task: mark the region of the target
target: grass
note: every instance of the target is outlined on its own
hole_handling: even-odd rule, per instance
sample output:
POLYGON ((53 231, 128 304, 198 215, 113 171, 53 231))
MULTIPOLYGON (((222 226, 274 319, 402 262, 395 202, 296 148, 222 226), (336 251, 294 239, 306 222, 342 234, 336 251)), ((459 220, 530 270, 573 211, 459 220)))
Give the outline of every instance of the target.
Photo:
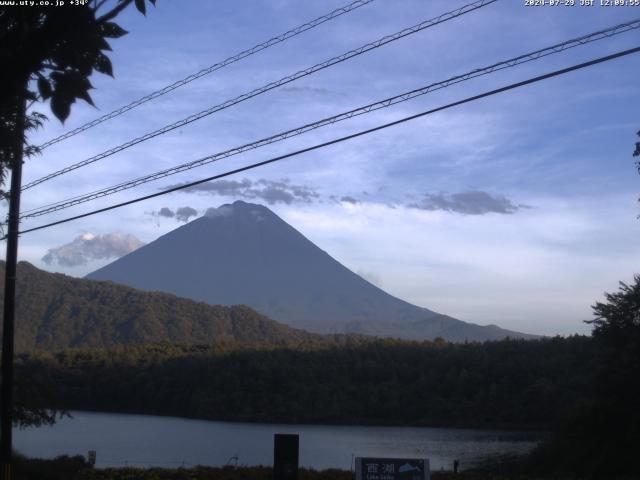
MULTIPOLYGON (((191 468, 116 468, 96 469, 87 463, 84 457, 80 456, 71 457, 65 456, 50 460, 32 459, 15 455, 14 460, 14 480, 21 480, 273 480, 273 473, 271 467, 209 467, 199 466, 191 468)), ((499 474, 486 470, 479 472, 464 472, 457 474, 450 472, 432 472, 431 480, 542 480, 544 478, 511 473, 499 474)), ((350 471, 334 469, 320 470, 300 469, 298 480, 355 480, 355 474, 350 471)))

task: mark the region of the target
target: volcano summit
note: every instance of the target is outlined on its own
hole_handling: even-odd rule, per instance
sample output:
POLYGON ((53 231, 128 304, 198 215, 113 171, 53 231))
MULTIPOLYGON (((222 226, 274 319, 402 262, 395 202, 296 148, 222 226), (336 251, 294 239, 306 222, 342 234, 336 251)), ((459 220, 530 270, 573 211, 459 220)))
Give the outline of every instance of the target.
POLYGON ((388 294, 345 267, 264 206, 237 201, 232 204, 210 209, 207 214, 165 235, 87 276, 95 280, 108 280, 148 291, 160 291, 213 304, 229 305, 244 304, 276 320, 295 327, 318 333, 355 333, 411 339, 432 339, 439 336, 452 341, 481 341, 513 337, 528 338, 532 336, 499 328, 494 325, 482 326, 466 322, 416 306, 388 294))

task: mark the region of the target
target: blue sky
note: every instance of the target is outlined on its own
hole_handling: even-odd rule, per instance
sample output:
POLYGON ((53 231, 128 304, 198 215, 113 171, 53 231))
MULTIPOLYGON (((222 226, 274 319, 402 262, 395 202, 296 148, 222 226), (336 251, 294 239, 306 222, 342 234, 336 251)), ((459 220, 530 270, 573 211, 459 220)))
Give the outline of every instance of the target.
MULTIPOLYGON (((368 136, 226 179, 226 183, 164 197, 20 237, 20 258, 47 270, 82 276, 139 245, 180 226, 189 214, 239 199, 263 203, 342 263, 397 297, 464 320, 541 334, 586 333, 591 304, 637 273, 640 259, 639 180, 631 154, 640 122, 638 118, 640 55, 628 57, 452 109, 368 136)), ((23 193, 23 210, 107 186, 229 148, 465 72, 639 17, 639 7, 524 7, 524 1, 504 0, 428 29, 245 102, 23 193)), ((160 0, 145 18, 131 8, 118 21, 130 34, 112 42, 115 79, 96 74, 93 79, 95 108, 78 102, 65 126, 53 118, 30 139, 38 144, 165 85, 347 3, 343 0, 301 2, 293 0, 226 2, 160 0)), ((217 72, 98 127, 49 148, 25 164, 24 183, 282 77, 462 5, 465 1, 377 1, 217 72)), ((24 222, 27 228, 261 160, 390 121, 516 81, 640 44, 638 30, 470 81, 386 109, 81 206, 24 222)))

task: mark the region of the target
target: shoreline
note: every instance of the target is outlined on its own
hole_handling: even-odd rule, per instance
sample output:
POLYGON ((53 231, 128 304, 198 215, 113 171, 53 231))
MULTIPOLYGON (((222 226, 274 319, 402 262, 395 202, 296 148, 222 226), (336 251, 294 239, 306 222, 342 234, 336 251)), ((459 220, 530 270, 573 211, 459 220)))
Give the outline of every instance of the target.
POLYGON ((289 421, 280 419, 256 418, 251 419, 241 418, 210 418, 194 416, 184 416, 169 414, 114 410, 97 410, 74 408, 65 411, 65 417, 68 413, 73 419, 73 412, 95 414, 108 414, 166 418, 170 419, 200 421, 230 424, 265 425, 277 425, 288 426, 297 425, 301 427, 372 427, 436 429, 442 429, 462 431, 468 430, 492 432, 515 432, 540 436, 550 435, 552 431, 551 427, 547 428, 539 428, 529 425, 513 425, 491 426, 484 424, 463 425, 429 424, 414 423, 412 424, 361 420, 347 421, 329 421, 317 422, 293 419, 289 421))

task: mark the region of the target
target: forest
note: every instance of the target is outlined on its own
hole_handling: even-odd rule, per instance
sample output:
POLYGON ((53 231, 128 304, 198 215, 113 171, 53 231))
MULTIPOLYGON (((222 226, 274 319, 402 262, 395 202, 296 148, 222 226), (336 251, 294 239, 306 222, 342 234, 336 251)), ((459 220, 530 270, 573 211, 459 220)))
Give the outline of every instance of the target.
MULTIPOLYGON (((15 347, 18 352, 36 349, 55 351, 69 347, 84 347, 107 348, 118 344, 171 343, 184 344, 226 342, 240 342, 248 344, 268 343, 293 346, 306 343, 341 343, 343 335, 324 336, 293 328, 270 319, 248 307, 240 305, 228 307, 198 302, 159 292, 145 292, 110 282, 91 281, 43 271, 26 262, 19 262, 18 267, 16 310, 17 317, 15 347)), ((3 302, 5 262, 0 261, 0 303, 3 302)))
POLYGON ((55 352, 44 350, 23 351, 16 358, 16 404, 47 424, 49 415, 75 409, 179 416, 208 419, 275 422, 422 425, 429 426, 540 429, 553 431, 552 437, 524 461, 529 472, 560 478, 638 478, 637 447, 640 443, 640 315, 640 274, 632 285, 621 283, 619 292, 605 294, 605 301, 593 304, 592 335, 523 340, 511 339, 480 343, 449 343, 441 339, 419 342, 346 336, 288 344, 245 342, 228 338, 202 345, 161 343, 120 345, 107 348, 71 348, 55 352))
POLYGON ((73 409, 167 415, 207 419, 272 422, 380 424, 505 428, 550 429, 574 406, 591 395, 593 343, 589 337, 575 336, 534 341, 509 340, 481 343, 453 344, 441 340, 420 342, 390 340, 356 341, 340 346, 309 345, 303 348, 284 348, 266 344, 260 347, 229 343, 194 346, 180 346, 167 344, 118 346, 110 349, 67 349, 57 353, 43 351, 19 354, 16 365, 18 391, 30 392, 30 402, 38 398, 42 406, 65 410, 73 409))

